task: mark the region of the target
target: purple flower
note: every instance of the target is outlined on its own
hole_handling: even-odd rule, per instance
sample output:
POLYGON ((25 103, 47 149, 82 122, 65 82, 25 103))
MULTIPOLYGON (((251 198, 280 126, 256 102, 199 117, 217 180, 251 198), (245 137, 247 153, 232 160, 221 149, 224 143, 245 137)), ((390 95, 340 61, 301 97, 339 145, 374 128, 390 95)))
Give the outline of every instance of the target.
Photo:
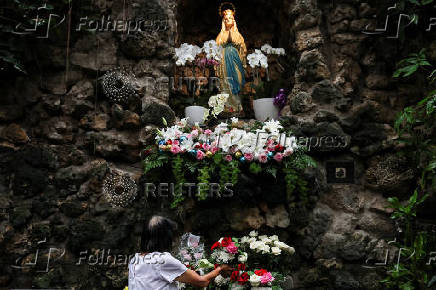
POLYGON ((277 95, 275 96, 274 101, 274 105, 278 106, 281 109, 286 105, 287 97, 285 93, 284 89, 280 89, 277 95))

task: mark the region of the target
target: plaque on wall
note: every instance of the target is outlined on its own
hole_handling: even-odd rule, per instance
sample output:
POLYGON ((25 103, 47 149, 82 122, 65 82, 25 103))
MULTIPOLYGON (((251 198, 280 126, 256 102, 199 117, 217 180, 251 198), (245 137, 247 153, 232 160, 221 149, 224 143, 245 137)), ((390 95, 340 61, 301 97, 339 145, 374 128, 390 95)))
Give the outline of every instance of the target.
POLYGON ((330 183, 350 183, 350 184, 354 183, 354 161, 350 160, 352 161, 326 161, 327 182, 330 183))

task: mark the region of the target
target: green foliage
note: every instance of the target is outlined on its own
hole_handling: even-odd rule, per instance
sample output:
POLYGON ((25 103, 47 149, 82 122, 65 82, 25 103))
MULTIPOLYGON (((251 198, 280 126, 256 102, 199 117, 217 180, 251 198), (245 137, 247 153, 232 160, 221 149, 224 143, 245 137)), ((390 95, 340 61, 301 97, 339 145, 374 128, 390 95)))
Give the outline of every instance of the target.
POLYGON ((395 72, 393 76, 397 78, 398 77, 407 77, 415 73, 419 68, 431 66, 431 65, 428 61, 425 54, 426 49, 423 49, 419 52, 410 54, 409 57, 403 60, 398 63, 398 67, 399 67, 395 72))
MULTIPOLYGON (((398 263, 390 268, 387 278, 382 281, 389 289, 424 289, 431 286, 436 280, 435 275, 430 279, 428 273, 434 272, 434 266, 426 264, 428 256, 427 252, 434 250, 435 241, 428 238, 430 233, 424 232, 417 232, 414 226, 419 206, 425 202, 431 190, 436 191, 436 140, 435 136, 436 116, 436 91, 432 91, 422 100, 415 105, 407 107, 399 114, 394 126, 400 137, 399 141, 405 144, 404 154, 411 158, 413 168, 416 168, 421 177, 412 196, 403 204, 398 197, 392 197, 388 199, 389 207, 393 209, 391 218, 404 225, 405 229, 404 236, 397 242, 396 246, 401 249, 401 258, 398 263)), ((425 58, 425 49, 398 63, 401 68, 393 75, 397 77, 407 77, 415 73, 419 68, 432 66, 425 58)), ((412 1, 408 1, 417 5, 425 5, 433 1, 412 1)), ((436 74, 433 69, 428 78, 432 83, 436 74)))
POLYGON ((261 172, 262 170, 262 168, 260 164, 256 163, 251 163, 249 167, 250 172, 254 174, 257 174, 261 172))
POLYGON ((207 197, 209 188, 207 186, 209 185, 211 176, 210 175, 210 171, 212 171, 212 167, 210 167, 206 165, 198 170, 198 180, 197 178, 198 184, 198 199, 201 200, 205 200, 207 197))
POLYGON ((302 174, 302 170, 292 166, 295 161, 291 160, 292 161, 285 162, 283 169, 282 169, 285 175, 286 190, 287 196, 290 201, 294 200, 296 196, 295 194, 297 193, 304 206, 308 201, 308 194, 309 190, 307 181, 304 178, 302 174))
POLYGON ((391 216, 392 219, 396 219, 403 218, 410 219, 416 217, 416 213, 417 207, 425 201, 428 196, 428 194, 424 195, 421 199, 418 200, 418 192, 419 191, 415 190, 413 195, 409 198, 409 200, 407 204, 403 206, 397 197, 394 197, 388 198, 388 202, 391 204, 387 207, 394 209, 394 210, 391 216))
POLYGON ((184 183, 185 184, 186 183, 183 158, 179 155, 177 155, 172 161, 172 170, 175 180, 175 184, 176 182, 174 197, 173 201, 171 205, 172 208, 176 208, 178 205, 180 203, 185 199, 183 195, 182 188, 184 183))
MULTIPOLYGON (((144 175, 150 175, 155 170, 163 167, 167 164, 170 164, 175 184, 175 190, 174 199, 172 203, 172 208, 176 207, 185 200, 182 190, 182 185, 193 180, 188 176, 196 176, 195 180, 198 184, 197 193, 198 200, 203 200, 207 199, 210 188, 210 184, 215 178, 219 180, 220 188, 224 189, 227 184, 236 185, 239 181, 241 169, 245 165, 237 160, 227 161, 222 154, 216 154, 212 157, 201 161, 197 160, 188 154, 168 155, 162 152, 155 152, 145 157, 143 162, 144 166, 144 175)), ((290 199, 295 193, 303 203, 307 203, 309 189, 308 184, 303 175, 303 170, 308 167, 316 167, 315 161, 300 150, 294 153, 292 157, 281 164, 277 163, 270 163, 266 165, 262 165, 256 162, 252 162, 248 167, 249 171, 254 174, 267 173, 276 179, 280 171, 284 173, 286 185, 287 193, 290 199)))
POLYGON ((150 154, 149 156, 145 157, 143 161, 144 169, 144 173, 145 175, 152 170, 158 168, 162 167, 168 162, 168 158, 166 155, 160 154, 150 154))

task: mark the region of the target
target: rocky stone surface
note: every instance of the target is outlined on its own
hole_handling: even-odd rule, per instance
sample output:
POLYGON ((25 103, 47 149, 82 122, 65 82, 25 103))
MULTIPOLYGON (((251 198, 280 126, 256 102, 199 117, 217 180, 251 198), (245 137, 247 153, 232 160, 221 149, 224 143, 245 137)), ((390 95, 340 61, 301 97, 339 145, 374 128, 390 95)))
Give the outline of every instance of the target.
MULTIPOLYGON (((57 47, 51 44, 47 50, 53 55, 41 58, 42 66, 47 73, 42 80, 29 77, 21 78, 1 89, 6 92, 0 106, 0 250, 5 265, 23 266, 34 259, 38 246, 46 257, 50 246, 66 251, 47 272, 37 272, 37 268, 15 271, 11 266, 0 269, 0 288, 33 288, 122 289, 127 283, 125 256, 137 251, 143 222, 154 213, 167 215, 178 221, 182 231, 190 231, 203 236, 209 242, 226 234, 240 236, 254 229, 270 234, 276 234, 295 247, 296 252, 289 264, 293 274, 286 285, 301 289, 378 289, 382 274, 366 265, 383 262, 396 230, 389 217, 386 198, 391 195, 407 196, 415 175, 405 160, 396 157, 394 144, 397 137, 392 127, 395 114, 406 105, 409 95, 419 95, 419 88, 407 88, 391 82, 393 56, 385 52, 392 48, 362 34, 362 28, 372 23, 376 7, 372 2, 340 1, 333 5, 324 1, 306 0, 287 1, 279 12, 280 40, 287 52, 287 57, 276 61, 270 76, 286 75, 292 89, 281 117, 294 134, 305 137, 344 137, 348 146, 310 151, 319 163, 318 169, 305 172, 310 190, 307 204, 285 197, 283 178, 256 177, 244 172, 231 199, 216 199, 200 203, 188 202, 176 210, 169 210, 170 198, 147 199, 143 193, 146 178, 142 176, 141 152, 144 146, 153 142, 155 129, 163 125, 163 118, 171 126, 179 117, 168 104, 171 99, 171 91, 166 81, 174 74, 172 55, 177 41, 184 41, 176 1, 151 0, 145 1, 134 0, 129 5, 129 17, 151 15, 167 21, 166 30, 157 33, 137 32, 127 36, 120 33, 79 34, 71 42, 70 69, 65 76, 64 42, 57 47), (135 76, 133 83, 135 95, 125 104, 110 101, 104 94, 96 77, 119 66, 130 66, 135 76), (139 189, 134 203, 125 208, 114 207, 108 201, 101 186, 111 169, 120 170, 134 180, 139 189), (325 163, 330 160, 354 160, 356 184, 327 184, 325 163), (95 253, 108 249, 122 256, 116 266, 94 263, 95 253), (85 260, 79 260, 83 251, 87 251, 85 260)), ((122 1, 94 1, 98 9, 121 19, 125 11, 122 1)), ((271 34, 258 31, 259 45, 272 41, 271 34)), ((436 59, 432 50, 428 56, 436 59)))

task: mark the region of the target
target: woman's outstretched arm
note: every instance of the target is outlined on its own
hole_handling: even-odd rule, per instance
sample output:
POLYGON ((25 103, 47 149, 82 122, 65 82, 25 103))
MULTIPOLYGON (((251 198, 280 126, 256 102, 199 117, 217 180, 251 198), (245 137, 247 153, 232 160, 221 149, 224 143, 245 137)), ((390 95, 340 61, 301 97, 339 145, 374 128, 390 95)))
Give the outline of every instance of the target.
POLYGON ((223 266, 219 266, 214 270, 205 275, 201 276, 199 274, 194 271, 189 269, 177 278, 175 279, 176 281, 191 285, 197 287, 207 287, 212 280, 219 275, 222 270, 232 270, 230 269, 232 268, 227 265, 221 265, 223 266))

